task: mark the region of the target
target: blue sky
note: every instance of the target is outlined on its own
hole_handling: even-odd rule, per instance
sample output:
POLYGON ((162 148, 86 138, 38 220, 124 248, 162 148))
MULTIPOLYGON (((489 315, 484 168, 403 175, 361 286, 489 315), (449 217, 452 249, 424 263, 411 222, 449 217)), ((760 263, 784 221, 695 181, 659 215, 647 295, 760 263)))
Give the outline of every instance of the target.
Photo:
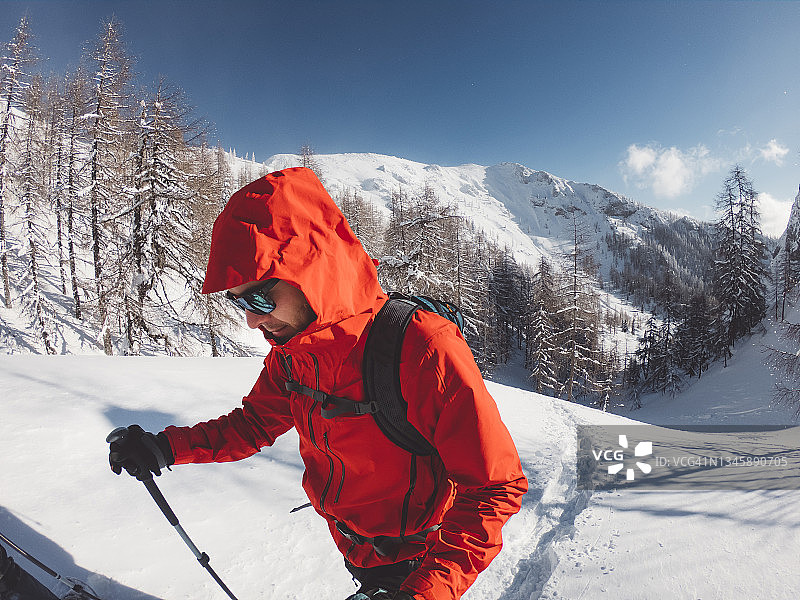
POLYGON ((114 15, 124 24, 126 41, 143 86, 163 75, 185 90, 199 112, 215 124, 219 143, 262 160, 275 153, 294 152, 307 142, 319 153, 377 152, 440 165, 518 163, 568 179, 596 183, 645 204, 703 218, 714 218, 713 201, 733 163, 743 165, 761 194, 764 231, 781 233, 800 182, 800 2, 655 1, 553 2, 415 0, 393 1, 104 1, 0 1, 0 39, 8 40, 26 8, 47 70, 59 72, 78 62, 84 44, 98 36, 101 21, 114 15))

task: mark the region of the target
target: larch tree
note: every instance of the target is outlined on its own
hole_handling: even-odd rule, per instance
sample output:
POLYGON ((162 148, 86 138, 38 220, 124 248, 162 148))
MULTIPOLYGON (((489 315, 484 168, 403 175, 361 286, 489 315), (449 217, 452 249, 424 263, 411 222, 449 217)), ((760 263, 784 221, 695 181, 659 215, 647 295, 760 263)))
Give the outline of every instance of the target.
POLYGON ((168 285, 182 285, 189 290, 199 290, 203 278, 197 267, 193 230, 194 210, 192 184, 193 176, 185 170, 184 152, 197 138, 202 123, 192 117, 192 111, 180 90, 169 85, 162 78, 149 101, 142 101, 138 127, 139 133, 135 158, 133 205, 126 213, 132 215, 130 241, 125 252, 125 261, 131 274, 125 293, 126 298, 128 351, 135 354, 140 352, 142 333, 170 348, 168 316, 178 323, 180 310, 168 290, 168 285))
POLYGON ((2 274, 5 306, 9 309, 12 305, 8 257, 10 243, 7 220, 7 205, 9 198, 10 155, 15 134, 15 112, 23 106, 30 76, 28 69, 36 62, 35 50, 32 45, 32 34, 27 16, 23 16, 16 30, 14 38, 5 45, 3 54, 0 58, 0 270, 2 274))
POLYGON ((598 329, 596 299, 591 291, 590 278, 584 266, 594 264, 586 249, 588 236, 578 214, 579 210, 573 207, 569 212, 572 238, 570 247, 564 256, 563 281, 560 293, 566 304, 557 312, 557 317, 564 325, 560 338, 563 358, 562 363, 564 372, 563 387, 567 401, 574 401, 578 395, 595 392, 595 374, 600 366, 598 343, 598 329))
POLYGON ((41 266, 49 252, 47 245, 47 224, 44 216, 47 211, 47 154, 42 124, 44 120, 43 99, 43 84, 40 77, 34 77, 26 92, 24 107, 25 121, 22 127, 22 138, 17 167, 14 173, 23 212, 24 251, 27 255, 25 275, 23 282, 26 287, 22 298, 23 306, 30 312, 38 335, 48 354, 55 354, 53 323, 50 317, 55 313, 54 309, 45 298, 42 288, 41 266))
POLYGON ((124 168, 128 155, 123 143, 130 98, 127 87, 131 78, 131 61, 123 44, 120 24, 113 19, 103 24, 101 35, 89 57, 93 66, 93 75, 88 107, 91 112, 86 115, 88 142, 90 146, 88 184, 91 244, 94 269, 94 289, 100 326, 100 337, 106 354, 113 354, 110 307, 112 296, 120 282, 118 237, 111 234, 115 219, 108 218, 120 208, 120 201, 126 197, 124 168))
POLYGON ((80 191, 84 188, 83 183, 85 176, 84 166, 87 162, 83 149, 82 137, 89 84, 84 71, 79 69, 65 77, 65 97, 63 105, 64 118, 63 153, 64 184, 62 190, 61 208, 65 214, 65 234, 66 250, 73 303, 73 314, 78 320, 83 317, 81 302, 78 268, 78 252, 80 245, 80 224, 84 222, 80 191))

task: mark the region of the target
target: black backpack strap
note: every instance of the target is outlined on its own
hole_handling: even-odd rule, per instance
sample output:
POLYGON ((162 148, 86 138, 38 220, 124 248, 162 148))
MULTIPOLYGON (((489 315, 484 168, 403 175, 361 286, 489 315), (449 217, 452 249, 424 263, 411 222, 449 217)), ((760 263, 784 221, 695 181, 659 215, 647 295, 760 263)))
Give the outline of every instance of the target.
POLYGON ((291 379, 284 384, 287 391, 302 394, 311 398, 315 401, 321 403, 321 416, 326 419, 330 419, 343 414, 349 413, 357 415, 374 414, 378 410, 376 402, 355 402, 345 398, 334 396, 325 392, 311 388, 291 379))
POLYGON ((421 307, 416 303, 408 299, 396 298, 387 301, 376 316, 369 332, 364 351, 363 368, 363 376, 366 399, 377 406, 377 411, 373 413, 374 420, 383 433, 395 444, 413 454, 425 456, 435 454, 436 450, 419 431, 410 424, 407 416, 408 404, 402 396, 399 372, 400 358, 405 332, 414 314, 421 307))

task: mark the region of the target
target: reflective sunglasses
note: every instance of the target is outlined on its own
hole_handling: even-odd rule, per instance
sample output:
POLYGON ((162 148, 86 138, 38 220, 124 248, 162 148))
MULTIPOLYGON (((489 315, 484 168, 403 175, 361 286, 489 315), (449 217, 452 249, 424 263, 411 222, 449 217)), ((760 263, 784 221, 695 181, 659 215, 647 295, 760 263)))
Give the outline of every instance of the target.
POLYGON ((226 297, 239 308, 253 313, 259 315, 264 315, 272 312, 277 307, 274 301, 267 293, 278 283, 279 279, 267 279, 262 285, 261 285, 242 294, 236 295, 229 291, 226 292, 226 297))

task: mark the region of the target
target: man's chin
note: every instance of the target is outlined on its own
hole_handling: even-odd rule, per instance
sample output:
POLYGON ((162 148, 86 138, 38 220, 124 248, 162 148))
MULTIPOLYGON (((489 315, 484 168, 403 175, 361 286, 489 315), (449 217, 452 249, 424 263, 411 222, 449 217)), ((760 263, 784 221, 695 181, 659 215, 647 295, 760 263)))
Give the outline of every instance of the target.
MULTIPOLYGON (((262 328, 262 333, 267 340, 272 342, 277 345, 282 345, 289 341, 294 336, 294 332, 288 335, 284 334, 280 335, 277 335, 262 328)), ((278 332, 283 334, 283 329, 287 328, 283 328, 278 332)))

